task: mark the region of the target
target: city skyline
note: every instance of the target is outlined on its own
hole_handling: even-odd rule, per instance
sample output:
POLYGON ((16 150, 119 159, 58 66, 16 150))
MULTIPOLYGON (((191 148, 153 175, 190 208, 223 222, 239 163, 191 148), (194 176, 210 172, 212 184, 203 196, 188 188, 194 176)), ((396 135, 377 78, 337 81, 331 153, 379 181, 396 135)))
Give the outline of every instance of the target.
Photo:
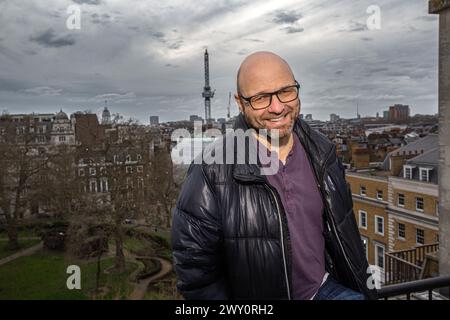
MULTIPOLYGON (((437 114, 437 17, 427 15, 427 1, 402 2, 398 1, 361 1, 356 4, 350 1, 340 1, 329 4, 324 1, 218 1, 206 3, 170 1, 162 5, 153 1, 135 1, 132 6, 123 1, 93 0, 56 1, 52 0, 30 3, 6 0, 0 3, 0 104, 0 110, 7 110, 11 113, 53 113, 62 109, 68 113, 87 110, 100 114, 107 99, 110 111, 148 123, 150 115, 158 115, 161 122, 189 119, 190 114, 204 116, 204 102, 201 94, 203 86, 203 53, 206 46, 210 55, 211 87, 217 91, 211 105, 212 118, 226 118, 229 91, 235 91, 235 74, 242 59, 252 51, 270 50, 279 54, 288 61, 301 85, 302 113, 313 114, 314 119, 327 120, 332 112, 346 118, 356 117, 357 104, 361 116, 380 114, 396 103, 410 105, 412 114, 437 114), (81 10, 81 30, 69 30, 66 26, 69 5, 78 5, 81 10), (373 4, 380 8, 381 30, 369 30, 366 23, 370 15, 367 10, 373 4)), ((237 115, 236 104, 231 100, 231 115, 237 115)))

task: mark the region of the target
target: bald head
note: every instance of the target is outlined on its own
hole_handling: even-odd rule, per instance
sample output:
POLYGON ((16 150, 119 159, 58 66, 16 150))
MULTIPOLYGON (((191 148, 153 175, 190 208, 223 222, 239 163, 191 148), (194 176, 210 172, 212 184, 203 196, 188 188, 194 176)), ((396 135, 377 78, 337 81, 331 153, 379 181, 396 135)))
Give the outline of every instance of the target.
POLYGON ((253 91, 256 82, 256 89, 259 87, 264 87, 277 78, 289 78, 293 80, 294 78, 293 72, 287 62, 279 56, 271 52, 265 51, 259 51, 251 54, 245 58, 241 64, 237 74, 237 92, 246 96, 255 94, 252 92, 248 92, 248 90, 253 91), (254 84, 249 88, 250 83, 254 84))

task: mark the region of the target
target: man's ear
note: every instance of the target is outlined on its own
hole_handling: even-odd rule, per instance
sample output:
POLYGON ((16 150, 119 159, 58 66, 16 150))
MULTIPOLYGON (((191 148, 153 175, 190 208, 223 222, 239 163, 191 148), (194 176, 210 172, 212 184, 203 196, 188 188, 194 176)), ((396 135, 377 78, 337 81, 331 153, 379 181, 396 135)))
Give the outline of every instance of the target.
POLYGON ((239 94, 234 94, 234 97, 237 104, 241 113, 244 113, 244 109, 245 107, 238 95, 239 94))

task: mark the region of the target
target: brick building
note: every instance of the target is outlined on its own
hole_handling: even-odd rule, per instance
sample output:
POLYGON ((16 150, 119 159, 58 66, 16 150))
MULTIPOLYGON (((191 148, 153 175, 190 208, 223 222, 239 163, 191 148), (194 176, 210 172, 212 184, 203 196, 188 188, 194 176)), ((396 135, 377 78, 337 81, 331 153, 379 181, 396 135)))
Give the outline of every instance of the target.
POLYGON ((352 191, 354 206, 354 211, 366 252, 369 263, 380 267, 383 272, 392 273, 392 256, 401 251, 404 256, 404 260, 417 267, 413 270, 414 277, 420 277, 428 260, 438 263, 433 253, 436 253, 439 238, 438 165, 439 149, 436 135, 430 135, 402 148, 389 155, 391 159, 387 158, 385 170, 348 171, 346 177, 352 191), (425 248, 423 254, 416 256, 404 252, 413 252, 417 248, 425 248))

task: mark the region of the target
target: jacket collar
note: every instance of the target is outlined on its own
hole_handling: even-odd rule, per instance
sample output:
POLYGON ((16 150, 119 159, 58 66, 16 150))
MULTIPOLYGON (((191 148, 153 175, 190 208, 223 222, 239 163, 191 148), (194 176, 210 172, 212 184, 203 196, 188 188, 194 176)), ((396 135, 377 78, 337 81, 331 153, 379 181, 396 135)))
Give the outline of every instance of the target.
MULTIPOLYGON (((321 134, 311 129, 309 125, 301 119, 297 118, 294 124, 293 131, 298 137, 309 157, 312 165, 317 174, 319 173, 321 168, 325 165, 326 160, 334 148, 334 144, 321 134)), ((258 182, 262 183, 267 182, 267 177, 261 174, 261 170, 259 165, 246 163, 244 164, 233 164, 233 178, 242 182, 258 182)), ((236 119, 234 126, 234 130, 241 129, 245 131, 250 128, 247 123, 243 114, 241 113, 236 119)), ((248 149, 246 148, 245 152, 248 153, 248 149)), ((237 152, 236 147, 233 151, 237 152)), ((248 159, 247 154, 245 159, 248 159)))

